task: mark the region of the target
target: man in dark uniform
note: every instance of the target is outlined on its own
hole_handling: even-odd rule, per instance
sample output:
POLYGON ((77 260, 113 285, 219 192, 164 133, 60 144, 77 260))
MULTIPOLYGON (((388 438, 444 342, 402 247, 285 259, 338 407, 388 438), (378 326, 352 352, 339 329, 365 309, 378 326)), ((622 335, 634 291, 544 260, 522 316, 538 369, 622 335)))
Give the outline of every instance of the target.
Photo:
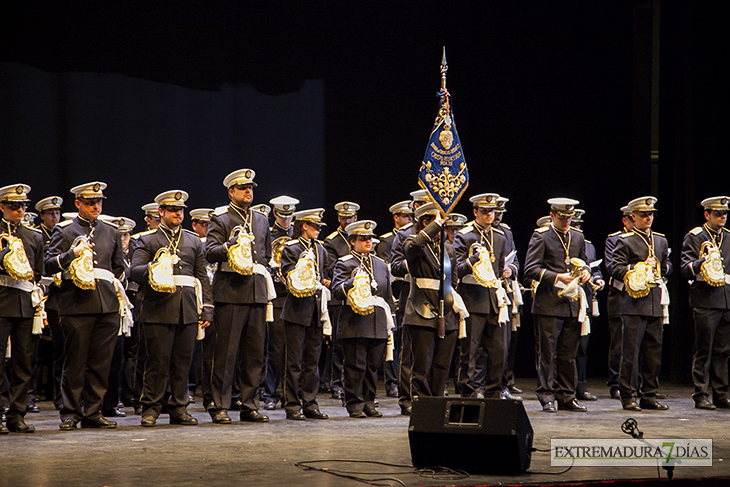
POLYGON ((12 343, 12 372, 7 375, 10 379, 8 400, 9 408, 6 414, 7 429, 0 421, 0 434, 11 432, 29 433, 35 431, 34 427, 26 424, 24 420, 28 404, 28 390, 32 377, 31 359, 37 338, 34 334, 34 317, 38 308, 41 304, 42 292, 35 283, 40 281, 43 270, 44 244, 41 232, 22 223, 29 200, 27 195, 30 191, 30 186, 21 183, 0 188, 0 209, 2 216, 0 223, 0 387, 5 380, 5 367, 6 347, 10 336, 12 343))
POLYGON ((145 427, 154 427, 164 404, 169 415, 171 424, 197 425, 198 421, 187 412, 188 396, 188 379, 194 344, 198 333, 198 322, 201 328, 206 328, 213 317, 213 307, 201 241, 199 235, 181 228, 188 193, 180 190, 173 190, 159 194, 155 199, 159 206, 161 222, 157 230, 141 237, 135 250, 129 277, 140 285, 140 321, 145 323, 145 338, 149 355, 146 366, 141 402, 143 406, 141 424, 145 427), (165 399, 165 390, 169 387, 170 396, 165 399))
POLYGON ((392 317, 394 310, 390 281, 390 275, 385 261, 371 254, 376 223, 370 219, 349 224, 346 229, 351 248, 351 253, 340 258, 335 267, 332 284, 332 294, 346 303, 339 312, 339 331, 344 350, 344 382, 345 404, 350 416, 355 418, 382 417, 382 413, 375 408, 377 373, 385 357, 388 338, 394 325, 392 317), (360 299, 363 295, 368 296, 368 300, 360 299))
POLYGON ((668 258, 668 244, 665 236, 651 230, 657 198, 649 196, 633 200, 627 205, 631 208, 634 227, 632 232, 620 235, 613 253, 611 268, 613 278, 624 282, 624 288, 621 294, 620 303, 623 326, 622 359, 619 375, 619 383, 622 405, 625 410, 637 411, 642 409, 667 410, 668 406, 657 401, 658 379, 661 367, 663 323, 668 322, 669 295, 662 277, 671 274, 671 265, 668 258), (631 282, 638 263, 645 263, 650 270, 640 267, 638 272, 649 277, 630 288, 625 283, 631 282), (636 403, 639 387, 639 370, 641 370, 641 403, 636 403))
POLYGON ((410 392, 412 396, 443 396, 448 378, 449 368, 457 339, 458 324, 454 309, 453 291, 458 281, 456 257, 451 247, 444 246, 444 270, 441 269, 440 246, 439 242, 444 218, 440 217, 438 208, 432 203, 427 203, 416 210, 415 233, 407 238, 403 243, 403 249, 412 281, 410 292, 405 308, 403 322, 406 341, 409 345, 412 357, 411 388, 410 392), (444 336, 440 337, 438 332, 439 290, 443 279, 444 291, 444 336))
MULTIPOLYGON (((320 359, 320 369, 324 369, 324 375, 319 379, 324 381, 325 387, 329 382, 331 389, 332 397, 342 399, 344 395, 342 382, 343 374, 343 352, 342 345, 338 340, 337 326, 339 309, 344 303, 340 300, 332 300, 329 304, 330 319, 333 327, 333 334, 320 359)), ((350 251, 345 227, 357 220, 357 213, 361 206, 356 203, 345 201, 335 204, 339 225, 336 230, 326 237, 323 244, 329 255, 327 275, 332 276, 335 264, 340 257, 348 255, 350 251)))
MULTIPOLYGON (((589 313, 590 317, 595 317, 599 316, 598 303, 596 297, 596 293, 604 288, 605 284, 600 268, 595 247, 589 239, 585 239, 585 252, 591 275, 590 284, 584 285, 584 290, 586 294, 587 300, 590 306, 589 313), (595 292, 592 286, 595 286, 595 292)), ((587 357, 589 338, 589 329, 588 332, 581 335, 579 343, 578 352, 576 357, 577 381, 576 398, 581 400, 596 401, 598 398, 587 390, 587 357)), ((575 214, 571 220, 571 226, 582 231, 583 217, 585 210, 575 208, 575 214)))
POLYGON ((692 374, 695 390, 693 397, 697 409, 712 410, 717 408, 730 409, 728 370, 728 359, 730 355, 730 279, 723 260, 724 255, 730 257, 730 233, 725 227, 730 199, 727 195, 703 199, 705 223, 701 226, 693 229, 684 237, 681 259, 681 276, 690 281, 690 303, 692 307, 695 324, 695 349, 692 374), (713 400, 708 399, 712 388, 713 400))
POLYGON ((254 196, 254 170, 242 169, 233 172, 225 178, 223 184, 228 190, 230 205, 216 210, 213 214, 206 242, 206 257, 209 263, 218 263, 213 284, 213 295, 217 333, 211 382, 214 403, 209 410, 214 423, 228 424, 232 421, 225 410, 230 406, 233 379, 239 351, 242 355, 240 365, 241 410, 240 417, 242 421, 267 422, 269 418, 258 411, 258 390, 264 365, 266 337, 266 304, 275 297, 273 282, 267 268, 271 257, 271 236, 267 218, 259 212, 249 210, 254 196))
POLYGON ((620 310, 620 298, 624 285, 622 281, 613 278, 611 266, 613 261, 613 253, 620 234, 632 232, 633 226, 633 221, 631 217, 631 209, 627 206, 621 207, 622 215, 623 231, 614 232, 606 238, 604 250, 604 263, 609 279, 609 284, 607 300, 608 329, 609 333, 608 365, 609 375, 607 384, 611 398, 620 400, 619 379, 619 370, 621 362, 622 344, 622 331, 623 325, 620 310))
POLYGON ((281 314, 287 293, 286 286, 282 279, 280 271, 281 263, 281 253, 284 245, 291 239, 293 233, 292 216, 300 200, 284 195, 269 200, 273 206, 274 222, 271 228, 272 240, 272 275, 277 296, 272 302, 273 306, 274 320, 269 324, 267 338, 267 355, 265 373, 262 382, 263 389, 264 409, 273 410, 282 396, 277 390, 282 382, 284 375, 286 344, 285 326, 281 314))
POLYGON ((62 380, 63 408, 60 413, 62 421, 60 429, 66 431, 74 430, 80 421, 82 427, 103 428, 115 428, 116 424, 101 415, 102 401, 107 389, 111 360, 120 325, 120 302, 117 296, 117 288, 124 292, 119 279, 124 279, 124 265, 120 234, 116 227, 98 219, 102 209, 104 183, 93 182, 75 187, 70 191, 76 195, 75 204, 78 209, 78 217, 55 225, 45 263, 45 272, 52 274, 63 271, 63 279, 60 292, 59 316, 66 341, 66 355, 62 380), (77 271, 84 268, 83 264, 93 264, 93 281, 77 271))
POLYGON ((140 208, 145 212, 145 217, 144 219, 146 224, 147 230, 156 230, 160 223, 160 216, 158 212, 159 205, 153 202, 144 205, 140 208))
MULTIPOLYGON (((394 228, 389 232, 380 236, 380 240, 375 249, 376 255, 390 265, 391 259, 392 242, 400 229, 412 223, 413 213, 411 200, 405 200, 391 206, 389 209, 392 215, 394 228)), ((396 318, 396 329, 393 334, 393 337, 395 349, 394 360, 385 362, 383 367, 385 378, 386 395, 389 397, 399 397, 398 383, 401 335, 401 331, 400 322, 396 318)), ((396 277, 392 284, 392 292, 394 297, 399 297, 404 282, 402 277, 396 277)), ((396 311, 399 304, 396 300, 396 311)))
MULTIPOLYGON (((410 415, 411 409, 411 374, 412 360, 410 344, 405 342, 408 338, 402 329, 403 318, 405 307, 410 291, 410 280, 408 268, 402 246, 405 239, 414 233, 414 223, 401 227, 394 237, 391 249, 391 258, 390 267, 392 276, 404 280, 399 294, 394 294, 399 303, 396 313, 396 321, 401 339, 401 343, 399 348, 400 358, 398 369, 399 374, 398 378, 399 400, 398 400, 402 415, 410 415)), ((428 190, 421 189, 410 193, 412 198, 411 207, 415 210, 429 201, 428 190)))
POLYGON ((291 420, 328 419, 328 415, 321 412, 316 399, 320 381, 318 376, 317 365, 321 352, 324 334, 332 334, 332 327, 326 307, 331 279, 326 270, 330 268, 329 254, 317 238, 323 225, 322 218, 324 210, 319 208, 296 212, 293 216, 295 220, 292 239, 282 248, 281 265, 281 274, 288 287, 288 291, 281 316, 285 322, 286 346, 286 361, 284 397, 282 402, 286 411, 286 418, 291 420))
MULTIPOLYGON (((461 340, 461 347, 459 380, 462 397, 476 397, 499 398, 501 394, 501 386, 504 369, 504 332, 502 326, 506 326, 508 319, 507 296, 500 279, 504 268, 506 239, 503 231, 492 226, 499 195, 494 193, 485 193, 469 198, 473 205, 474 221, 456 233, 454 246, 460 280, 459 292, 469 313, 466 323, 466 337, 461 340), (481 382, 477 378, 477 362, 482 348, 486 353, 485 373, 481 382)), ((513 270, 508 267, 508 278, 513 270)))
MULTIPOLYGON (((53 346, 52 374, 53 386, 53 401, 57 410, 62 409, 61 380, 64 358, 64 342, 63 331, 60 325, 58 312, 59 300, 59 287, 52 277, 45 277, 41 279, 46 286, 47 298, 45 305, 46 316, 53 346)), ((50 196, 39 201, 35 206, 39 213, 41 221, 39 227, 43 236, 45 251, 47 250, 53 228, 59 223, 61 216, 61 206, 64 200, 58 196, 50 196)))
POLYGON ((516 387, 514 375, 514 365, 517 352, 517 341, 521 324, 522 295, 518 279, 519 265, 513 233, 510 227, 502 221, 503 216, 506 211, 506 204, 510 199, 500 196, 497 201, 497 205, 492 226, 504 232, 505 238, 505 259, 510 261, 505 263, 505 268, 502 273, 502 280, 511 304, 509 310, 509 322, 504 329, 505 367, 502 382, 502 398, 520 400, 522 399, 511 394, 522 394, 522 390, 516 387))
POLYGON ((584 238, 580 231, 570 227, 570 221, 578 201, 567 198, 552 198, 547 201, 551 206, 550 217, 551 223, 534 231, 528 247, 525 264, 525 279, 538 282, 532 307, 536 329, 537 363, 538 386, 536 394, 545 412, 555 412, 559 409, 580 412, 587 410, 575 400, 576 380, 576 355, 581 332, 581 318, 585 319, 586 310, 581 306, 587 306, 583 299, 573 299, 561 292, 581 291, 575 284, 581 284, 589 279, 590 275, 587 267, 580 269, 580 275, 576 277, 570 272, 571 258, 586 260, 584 238))

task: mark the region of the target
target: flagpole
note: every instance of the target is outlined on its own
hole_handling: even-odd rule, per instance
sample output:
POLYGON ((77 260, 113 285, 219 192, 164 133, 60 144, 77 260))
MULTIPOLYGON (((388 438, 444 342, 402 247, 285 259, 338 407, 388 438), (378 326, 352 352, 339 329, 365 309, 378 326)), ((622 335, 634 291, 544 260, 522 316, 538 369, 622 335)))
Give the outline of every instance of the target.
MULTIPOLYGON (((437 334, 439 338, 445 338, 445 312, 444 305, 445 301, 444 284, 444 279, 450 279, 452 276, 444 276, 444 263, 445 259, 444 255, 445 249, 445 231, 443 223, 440 230, 440 266, 439 307, 437 321, 437 334)), ((446 90, 446 73, 448 69, 445 52, 445 46, 443 46, 442 59, 440 68, 441 76, 441 90, 446 90)))

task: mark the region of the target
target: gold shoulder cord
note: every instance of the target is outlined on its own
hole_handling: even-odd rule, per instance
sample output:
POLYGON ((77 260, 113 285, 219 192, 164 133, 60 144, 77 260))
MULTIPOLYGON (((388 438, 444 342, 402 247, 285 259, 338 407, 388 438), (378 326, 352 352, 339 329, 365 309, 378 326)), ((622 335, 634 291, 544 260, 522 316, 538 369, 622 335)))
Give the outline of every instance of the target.
POLYGON ((488 247, 489 257, 491 262, 494 263, 496 260, 495 254, 493 250, 493 230, 490 224, 489 235, 488 239, 485 234, 479 225, 475 223, 473 226, 477 231, 480 235, 480 243, 486 243, 488 247))

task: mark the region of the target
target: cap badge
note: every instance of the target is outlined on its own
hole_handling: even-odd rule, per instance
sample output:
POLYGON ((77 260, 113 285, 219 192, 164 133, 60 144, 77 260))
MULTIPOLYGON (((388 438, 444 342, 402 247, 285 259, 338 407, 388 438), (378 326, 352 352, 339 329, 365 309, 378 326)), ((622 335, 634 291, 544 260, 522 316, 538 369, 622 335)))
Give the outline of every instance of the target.
POLYGON ((16 191, 17 194, 22 194, 24 189, 22 185, 18 185, 20 186, 17 186, 16 191))
POLYGON ((251 176, 251 170, 247 170, 245 173, 245 177, 248 178, 252 177, 251 176))
POLYGON ((346 202, 343 206, 344 211, 345 210, 348 210, 349 208, 349 206, 346 202))
POLYGON ((283 205, 283 209, 286 211, 288 211, 290 209, 290 205, 283 205))
POLYGON ((54 197, 51 201, 52 204, 54 205, 58 204, 58 198, 54 197))
POLYGON ((490 195, 489 195, 486 197, 486 201, 489 202, 493 201, 492 200, 492 196, 490 195))
POLYGON ((727 198, 722 198, 720 202, 723 205, 727 204, 728 201, 727 198))
POLYGON ((174 196, 176 200, 180 200, 182 198, 182 194, 179 190, 178 192, 176 192, 174 196))
POLYGON ((651 198, 647 198, 645 203, 648 205, 652 205, 652 200, 651 198))
POLYGON ((369 230, 371 228, 371 224, 370 222, 366 222, 364 227, 365 227, 366 230, 369 230))
POLYGON ((96 192, 98 192, 99 191, 101 186, 99 185, 101 184, 97 183, 93 186, 93 190, 96 192))

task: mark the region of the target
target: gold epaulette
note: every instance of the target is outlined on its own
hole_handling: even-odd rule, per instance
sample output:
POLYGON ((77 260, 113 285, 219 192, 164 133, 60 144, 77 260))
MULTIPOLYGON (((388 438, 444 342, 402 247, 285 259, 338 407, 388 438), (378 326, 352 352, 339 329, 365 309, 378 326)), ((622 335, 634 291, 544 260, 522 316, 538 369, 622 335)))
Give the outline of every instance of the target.
POLYGON ((703 227, 696 227, 692 229, 689 233, 696 236, 697 235, 703 231, 703 227))
POLYGON ((459 232, 459 233, 464 234, 470 233, 473 229, 473 225, 471 224, 467 224, 467 225, 460 229, 459 232))
POLYGON ((730 233, 730 230, 727 229, 723 227, 722 231, 723 230, 725 232, 726 232, 730 233))
POLYGON ((382 239, 384 239, 389 237, 394 234, 393 233, 392 231, 390 232, 389 232, 380 236, 379 238, 382 239))
POLYGON ((620 234, 620 238, 627 238, 635 234, 633 233, 635 232, 628 232, 620 234))
POLYGON ((611 237, 616 236, 622 233, 620 232, 622 231, 616 231, 616 232, 609 234, 608 237, 611 237))
POLYGON ((664 237, 666 238, 665 234, 664 234, 657 232, 651 232, 659 236, 664 237))
POLYGON ((106 220, 98 219, 100 221, 116 229, 118 229, 118 227, 116 224, 106 220))
POLYGON ((285 243, 285 246, 289 246, 295 244, 295 243, 299 243, 299 240, 297 239, 293 239, 288 241, 285 243))
POLYGON ((400 231, 406 230, 413 226, 413 223, 411 222, 402 227, 397 230, 400 231))
POLYGON ((584 232, 580 229, 573 227, 569 227, 570 230, 578 231, 578 232, 582 233, 584 232))
POLYGON ((585 242, 588 243, 592 244, 592 242, 590 240, 586 239, 585 238, 585 242))
POLYGON ((511 227, 508 225, 504 223, 500 223, 499 226, 502 226, 510 230, 511 230, 511 227))
POLYGON ((28 225, 24 223, 23 222, 22 226, 30 230, 34 231, 38 233, 42 233, 43 232, 39 229, 35 227, 28 225))
POLYGON ((65 220, 56 224, 56 226, 63 228, 66 226, 67 226, 73 222, 73 219, 69 220, 65 220))
POLYGON ((132 235, 131 239, 138 239, 143 236, 151 234, 157 231, 156 229, 152 230, 149 230, 137 233, 137 234, 132 235))
POLYGON ((227 205, 216 208, 212 215, 219 216, 226 213, 228 210, 229 206, 227 205))
POLYGON ((535 229, 534 231, 538 233, 543 233, 549 230, 549 227, 545 226, 547 227, 540 227, 535 229))
POLYGON ((327 241, 328 240, 336 238, 338 234, 338 231, 336 230, 326 237, 327 241))
POLYGON ((338 257, 338 261, 343 261, 343 262, 348 260, 352 258, 353 258, 352 254, 348 254, 346 255, 339 258, 338 257))
POLYGON ((500 234, 505 235, 504 231, 497 228, 493 228, 494 231, 500 234))
POLYGON ((198 234, 191 230, 187 229, 183 229, 183 231, 187 233, 192 235, 193 236, 200 238, 198 234))

